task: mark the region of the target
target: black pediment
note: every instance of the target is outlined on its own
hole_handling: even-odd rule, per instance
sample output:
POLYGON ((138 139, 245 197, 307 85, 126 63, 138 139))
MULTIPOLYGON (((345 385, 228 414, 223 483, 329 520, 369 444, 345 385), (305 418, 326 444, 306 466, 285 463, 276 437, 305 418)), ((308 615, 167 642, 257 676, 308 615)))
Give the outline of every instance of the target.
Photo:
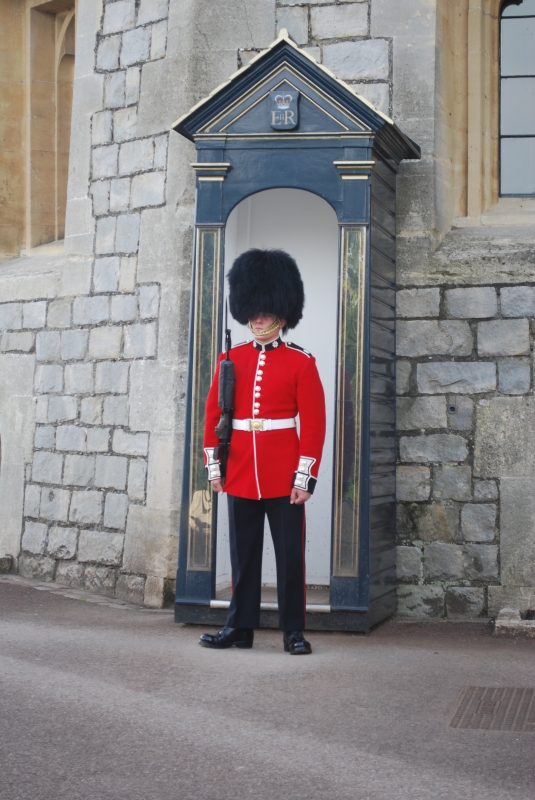
POLYGON ((350 87, 296 46, 289 38, 285 30, 274 43, 177 121, 172 128, 193 141, 225 139, 236 139, 324 137, 379 137, 388 141, 388 149, 399 158, 420 158, 419 147, 402 133, 390 119, 353 91, 350 87))

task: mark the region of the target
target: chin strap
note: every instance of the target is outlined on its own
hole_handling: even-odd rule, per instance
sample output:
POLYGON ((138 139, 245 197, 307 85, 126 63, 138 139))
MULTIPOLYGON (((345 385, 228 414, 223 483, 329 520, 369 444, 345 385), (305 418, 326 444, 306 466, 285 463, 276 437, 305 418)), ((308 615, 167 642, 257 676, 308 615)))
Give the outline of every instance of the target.
POLYGON ((281 321, 278 317, 267 329, 260 331, 254 329, 249 319, 248 324, 249 328, 255 336, 261 336, 263 337, 272 333, 281 327, 281 321))

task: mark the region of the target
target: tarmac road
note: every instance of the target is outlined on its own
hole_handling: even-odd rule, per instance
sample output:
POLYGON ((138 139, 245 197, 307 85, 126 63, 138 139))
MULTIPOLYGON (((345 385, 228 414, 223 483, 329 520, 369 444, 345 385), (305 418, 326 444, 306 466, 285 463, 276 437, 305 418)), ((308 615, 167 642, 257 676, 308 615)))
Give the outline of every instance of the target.
POLYGON ((314 654, 306 659, 283 654, 281 636, 277 631, 258 631, 253 650, 210 651, 196 645, 201 628, 175 625, 170 611, 153 611, 11 576, 0 576, 0 797, 4 800, 227 800, 325 800, 533 800, 535 789, 534 754, 535 734, 460 730, 448 727, 448 717, 463 686, 535 686, 535 642, 492 638, 486 624, 387 623, 369 635, 310 633, 314 654))

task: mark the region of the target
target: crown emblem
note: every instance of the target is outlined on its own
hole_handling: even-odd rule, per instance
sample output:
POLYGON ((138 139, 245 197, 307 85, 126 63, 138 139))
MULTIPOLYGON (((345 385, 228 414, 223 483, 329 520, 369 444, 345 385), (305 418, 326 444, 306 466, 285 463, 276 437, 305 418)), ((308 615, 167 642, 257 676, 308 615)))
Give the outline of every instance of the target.
POLYGON ((288 109, 290 106, 292 98, 290 94, 277 94, 275 97, 275 101, 277 105, 277 108, 282 109, 280 110, 288 109))

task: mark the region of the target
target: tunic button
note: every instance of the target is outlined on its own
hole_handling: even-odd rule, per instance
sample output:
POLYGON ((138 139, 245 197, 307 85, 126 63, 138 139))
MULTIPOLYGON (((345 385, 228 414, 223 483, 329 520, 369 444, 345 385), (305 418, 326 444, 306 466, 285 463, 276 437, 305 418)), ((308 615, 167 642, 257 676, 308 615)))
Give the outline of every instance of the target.
POLYGON ((254 407, 258 409, 259 407, 260 409, 260 402, 259 404, 258 402, 254 404, 254 407))
POLYGON ((259 369, 257 371, 257 375, 263 375, 263 370, 259 369))
POLYGON ((254 409, 253 414, 256 415, 259 413, 258 409, 254 409))
POLYGON ((257 376, 256 378, 256 382, 258 382, 262 381, 262 376, 257 376))

